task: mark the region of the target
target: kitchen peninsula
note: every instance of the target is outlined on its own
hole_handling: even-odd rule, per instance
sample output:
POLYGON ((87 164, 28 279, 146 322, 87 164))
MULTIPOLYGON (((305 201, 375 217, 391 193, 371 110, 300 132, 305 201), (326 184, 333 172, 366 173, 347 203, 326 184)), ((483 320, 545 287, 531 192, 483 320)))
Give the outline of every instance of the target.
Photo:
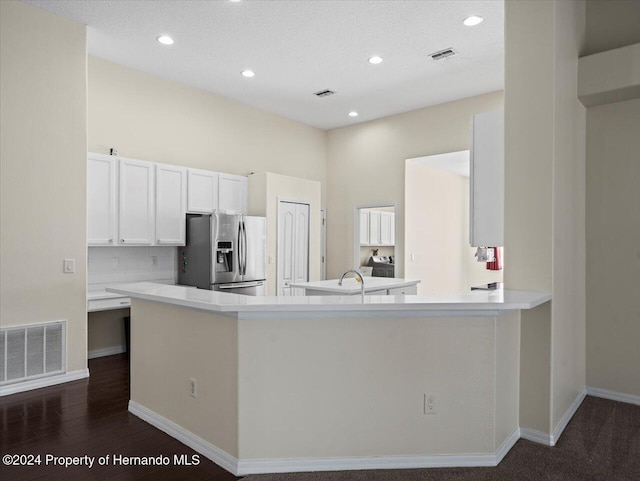
POLYGON ((131 396, 129 410, 237 475, 274 472, 473 465, 478 466, 496 465, 519 437, 518 418, 520 309, 549 309, 550 294, 513 291, 476 291, 454 296, 368 296, 363 300, 358 296, 255 297, 150 283, 135 283, 107 290, 132 298, 131 396))

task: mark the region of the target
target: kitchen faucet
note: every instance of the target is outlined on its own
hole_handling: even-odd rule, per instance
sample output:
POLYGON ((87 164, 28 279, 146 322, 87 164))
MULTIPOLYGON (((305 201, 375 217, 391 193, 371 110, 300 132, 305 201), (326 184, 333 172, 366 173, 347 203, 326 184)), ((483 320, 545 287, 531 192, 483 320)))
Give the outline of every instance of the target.
POLYGON ((361 287, 361 294, 363 304, 364 302, 364 298, 365 294, 364 287, 364 280, 362 274, 358 271, 354 269, 351 269, 343 273, 338 283, 338 286, 342 286, 343 280, 345 276, 349 273, 354 273, 358 278, 359 276, 361 287))

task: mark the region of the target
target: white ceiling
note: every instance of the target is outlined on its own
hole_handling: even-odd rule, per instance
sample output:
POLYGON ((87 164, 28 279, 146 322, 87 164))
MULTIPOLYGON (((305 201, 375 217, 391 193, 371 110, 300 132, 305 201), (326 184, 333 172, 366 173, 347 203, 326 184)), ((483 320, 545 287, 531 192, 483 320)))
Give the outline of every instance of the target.
POLYGON ((239 2, 179 0, 152 1, 132 0, 23 0, 30 4, 88 25, 88 53, 123 65, 212 92, 322 129, 334 128, 501 89, 504 82, 503 0, 244 0, 239 2), (455 57, 435 63, 427 54, 450 46, 460 53, 455 57), (463 27, 462 20, 471 14, 484 16, 484 22, 476 27, 463 27), (176 43, 164 47, 155 40, 161 34, 171 35, 176 43), (335 90, 337 95, 318 99, 312 93, 324 89, 335 90), (384 58, 382 65, 372 65, 366 60, 374 54, 384 58), (244 68, 255 71, 256 77, 247 80, 239 74, 244 68), (356 119, 346 116, 351 109, 360 112, 356 119))

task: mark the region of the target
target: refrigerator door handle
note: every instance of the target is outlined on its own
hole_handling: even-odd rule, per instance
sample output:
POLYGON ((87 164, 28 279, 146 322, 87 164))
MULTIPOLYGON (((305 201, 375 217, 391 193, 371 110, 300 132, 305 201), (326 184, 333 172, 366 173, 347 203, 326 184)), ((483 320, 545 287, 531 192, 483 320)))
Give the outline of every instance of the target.
POLYGON ((247 263, 247 241, 246 228, 244 220, 242 220, 243 242, 243 267, 242 276, 246 275, 247 263))
MULTIPOLYGON (((238 246, 238 275, 242 276, 242 269, 243 255, 242 250, 243 246, 242 239, 242 224, 240 220, 238 223, 238 238, 237 242, 238 246)), ((241 277, 240 280, 242 280, 241 277)))
POLYGON ((258 287, 264 285, 264 281, 256 281, 252 282, 240 283, 225 284, 221 284, 217 286, 221 290, 230 289, 234 289, 252 287, 258 287))

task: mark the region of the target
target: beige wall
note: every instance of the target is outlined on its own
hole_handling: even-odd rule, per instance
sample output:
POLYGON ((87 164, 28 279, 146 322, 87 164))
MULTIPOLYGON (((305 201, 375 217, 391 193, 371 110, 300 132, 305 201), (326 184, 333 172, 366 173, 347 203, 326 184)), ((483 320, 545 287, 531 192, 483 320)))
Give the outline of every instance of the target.
POLYGON ((553 212, 552 217, 553 239, 553 282, 551 362, 552 409, 551 428, 555 429, 574 401, 585 388, 586 298, 585 270, 586 266, 585 227, 586 110, 578 99, 578 58, 585 36, 585 6, 583 1, 557 1, 555 8, 555 33, 556 39, 554 77, 555 104, 554 110, 553 212))
POLYGON ((232 456, 238 457, 238 356, 237 321, 231 318, 191 309, 180 308, 166 304, 134 300, 131 309, 131 400, 136 402, 208 441, 232 456), (195 379, 197 386, 197 398, 190 396, 190 379, 195 379))
POLYGON ((67 319, 67 372, 86 369, 86 215, 85 201, 86 179, 86 30, 84 25, 48 13, 16 1, 1 1, 0 6, 0 92, 1 106, 0 162, 1 195, 0 253, 1 257, 0 282, 0 321, 3 326, 17 325, 67 319), (75 258, 76 274, 63 274, 64 258, 75 258))
POLYGON ((418 286, 418 293, 425 295, 454 294, 468 291, 471 286, 502 281, 502 271, 486 271, 486 263, 478 263, 474 258, 475 248, 469 247, 469 178, 437 168, 423 165, 417 162, 406 162, 405 201, 405 277, 423 281, 418 286))
POLYGON ((586 32, 585 41, 580 56, 589 55, 640 42, 640 1, 636 0, 586 0, 586 32))
POLYGON ((239 349, 240 457, 245 459, 364 456, 492 453, 517 426, 517 368, 519 327, 518 317, 508 314, 503 318, 409 318, 240 320, 239 325, 239 349), (437 402, 437 415, 423 414, 424 393, 435 393, 437 402), (497 355, 505 364, 497 372, 506 376, 496 385, 497 355))
POLYGON ((278 199, 293 201, 310 204, 309 233, 309 281, 320 280, 321 268, 321 183, 314 181, 270 173, 257 173, 249 177, 249 203, 248 210, 250 215, 267 216, 267 254, 268 258, 267 271, 267 283, 268 295, 276 295, 277 279, 277 225, 278 199))
POLYGON ((640 140, 637 129, 640 124, 640 99, 626 102, 590 108, 587 114, 587 280, 587 384, 591 387, 611 390, 640 396, 640 351, 637 346, 640 335, 640 305, 638 301, 640 290, 640 223, 637 216, 640 211, 640 164, 639 160, 640 140))
POLYGON ((405 214, 405 159, 423 156, 470 149, 470 118, 477 113, 502 108, 502 92, 495 92, 338 129, 327 132, 327 183, 330 187, 326 198, 327 216, 327 278, 334 278, 353 266, 353 255, 354 209, 356 205, 396 203, 396 220, 397 224, 396 253, 399 277, 404 276, 405 214))
POLYGON ((320 181, 324 185, 326 178, 325 132, 321 130, 268 113, 213 94, 112 63, 96 57, 89 57, 89 139, 89 152, 108 153, 110 147, 116 147, 122 156, 242 175, 266 171, 320 181))
POLYGON ((505 248, 508 256, 505 268, 505 286, 509 288, 553 292, 550 320, 540 317, 533 331, 526 329, 524 316, 522 337, 523 353, 521 379, 533 379, 538 385, 528 385, 526 389, 544 393, 549 385, 549 399, 521 397, 521 426, 551 433, 585 385, 584 341, 585 337, 585 254, 584 226, 585 110, 577 99, 578 58, 584 36, 585 2, 509 0, 505 5, 506 76, 505 82, 505 248), (524 358, 527 350, 544 353, 549 349, 551 362, 548 372, 540 372, 540 365, 531 357, 524 358))
POLYGON ((94 351, 125 346, 126 340, 123 318, 129 315, 129 309, 117 309, 112 310, 93 312, 88 314, 88 350, 89 356, 94 351))

